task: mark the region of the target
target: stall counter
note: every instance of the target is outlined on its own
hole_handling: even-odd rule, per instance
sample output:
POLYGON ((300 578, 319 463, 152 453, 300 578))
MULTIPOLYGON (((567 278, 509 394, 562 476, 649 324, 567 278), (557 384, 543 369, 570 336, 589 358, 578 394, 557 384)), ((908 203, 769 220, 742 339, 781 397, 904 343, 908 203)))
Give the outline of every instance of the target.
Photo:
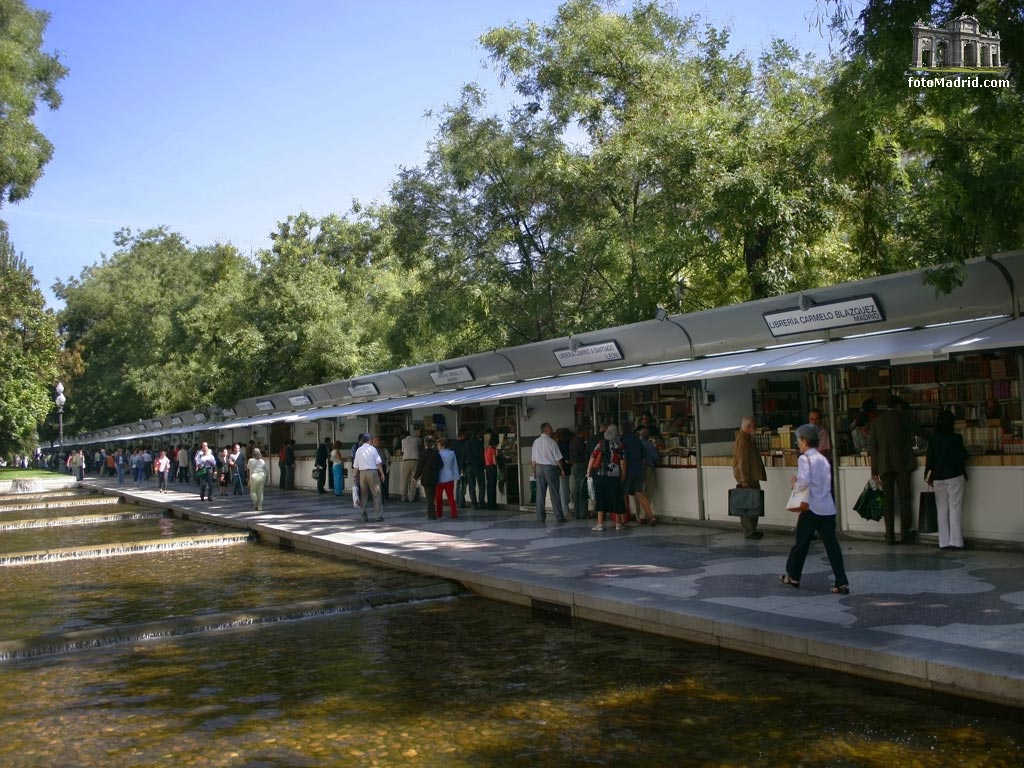
MULTIPOLYGON (((1024 466, 968 466, 962 523, 963 534, 967 539, 976 538, 999 542, 1024 542, 1024 512, 1020 501, 1024 496, 1024 466)), ((864 520, 852 508, 870 477, 870 469, 866 467, 839 467, 839 476, 841 499, 841 527, 852 532, 884 534, 884 523, 864 520)), ((923 470, 919 468, 912 473, 911 493, 914 527, 917 527, 920 492, 928 490, 923 470)))

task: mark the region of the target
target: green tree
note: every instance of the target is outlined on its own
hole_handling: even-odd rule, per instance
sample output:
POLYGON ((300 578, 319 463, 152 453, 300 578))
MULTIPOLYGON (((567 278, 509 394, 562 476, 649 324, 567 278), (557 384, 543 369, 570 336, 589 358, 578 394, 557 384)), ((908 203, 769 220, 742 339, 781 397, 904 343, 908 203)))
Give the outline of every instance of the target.
POLYGON ((55 285, 55 294, 66 303, 60 317, 70 346, 82 359, 82 373, 74 381, 78 393, 73 406, 83 430, 198 406, 235 402, 242 393, 251 391, 244 377, 245 365, 260 353, 244 303, 253 266, 230 245, 193 247, 181 236, 159 228, 136 233, 124 229, 114 237, 118 249, 112 256, 84 270, 79 278, 55 285))
POLYGON ((963 260, 1019 247, 1024 239, 1024 190, 1019 180, 1024 176, 1024 106, 1020 51, 1024 49, 1024 25, 1019 2, 992 0, 961 2, 920 0, 868 1, 856 16, 845 2, 828 3, 834 27, 842 33, 849 60, 836 76, 830 93, 829 142, 833 149, 834 173, 853 189, 848 209, 853 243, 868 265, 880 272, 923 266, 933 267, 932 279, 945 290, 959 282, 963 260), (977 17, 983 28, 999 30, 1012 77, 1012 87, 916 88, 909 84, 912 24, 921 19, 940 26, 965 13, 977 17))
POLYGON ((54 409, 53 388, 60 375, 60 342, 55 314, 45 308, 45 301, 32 272, 10 242, 6 225, 0 221, 0 456, 8 456, 14 452, 32 450, 37 427, 54 409))
POLYGON ((259 266, 249 301, 263 349, 253 378, 269 387, 262 391, 279 391, 391 368, 394 360, 385 343, 388 328, 402 319, 392 316, 389 308, 402 287, 387 258, 388 250, 381 245, 375 213, 355 207, 352 217, 329 215, 318 219, 304 212, 287 218, 272 235, 273 248, 259 254, 259 266))
POLYGON ((5 201, 14 202, 27 198, 52 155, 53 146, 34 125, 33 118, 40 101, 55 110, 60 106, 61 98, 56 85, 68 72, 56 55, 42 53, 40 49, 49 14, 31 9, 21 0, 0 0, 0 207, 5 201))

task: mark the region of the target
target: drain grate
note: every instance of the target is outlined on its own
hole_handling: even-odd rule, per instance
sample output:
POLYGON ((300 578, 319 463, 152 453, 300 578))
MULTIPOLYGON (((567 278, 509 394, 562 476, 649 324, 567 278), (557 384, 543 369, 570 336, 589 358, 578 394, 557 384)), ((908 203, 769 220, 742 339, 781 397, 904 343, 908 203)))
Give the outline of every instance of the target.
POLYGON ((568 604, 559 603, 551 601, 541 600, 535 598, 531 598, 531 611, 568 619, 572 619, 572 606, 568 604))

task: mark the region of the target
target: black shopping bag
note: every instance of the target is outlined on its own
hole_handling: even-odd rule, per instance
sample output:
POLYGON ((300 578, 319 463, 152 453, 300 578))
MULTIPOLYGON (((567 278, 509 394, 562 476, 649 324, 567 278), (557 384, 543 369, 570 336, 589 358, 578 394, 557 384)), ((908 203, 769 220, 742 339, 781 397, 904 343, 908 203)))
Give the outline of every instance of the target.
POLYGON ((729 488, 729 506, 728 515, 733 516, 740 516, 759 517, 764 515, 764 493, 761 489, 749 488, 729 488))
POLYGON ((917 529, 919 533, 934 533, 938 532, 937 518, 937 508, 934 492, 925 491, 920 493, 919 502, 919 512, 917 529))
POLYGON ((870 521, 877 521, 882 520, 884 516, 883 495, 881 489, 873 480, 869 480, 855 503, 853 508, 863 518, 870 521))

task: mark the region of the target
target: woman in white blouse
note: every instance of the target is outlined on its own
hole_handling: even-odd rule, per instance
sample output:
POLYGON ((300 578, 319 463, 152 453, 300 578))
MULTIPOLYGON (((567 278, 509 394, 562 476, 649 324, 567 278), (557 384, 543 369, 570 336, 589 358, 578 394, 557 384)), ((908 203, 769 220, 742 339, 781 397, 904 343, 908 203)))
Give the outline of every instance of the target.
POLYGON ((836 508, 831 492, 831 468, 827 459, 818 452, 819 434, 817 427, 809 423, 797 428, 796 435, 801 455, 798 460, 798 474, 790 479, 795 492, 807 491, 807 501, 801 505, 796 528, 796 540, 787 560, 785 573, 778 578, 781 582, 794 588, 798 587, 809 548, 815 534, 821 539, 833 571, 835 581, 830 590, 833 594, 849 595, 849 584, 845 571, 842 551, 835 534, 836 508))

